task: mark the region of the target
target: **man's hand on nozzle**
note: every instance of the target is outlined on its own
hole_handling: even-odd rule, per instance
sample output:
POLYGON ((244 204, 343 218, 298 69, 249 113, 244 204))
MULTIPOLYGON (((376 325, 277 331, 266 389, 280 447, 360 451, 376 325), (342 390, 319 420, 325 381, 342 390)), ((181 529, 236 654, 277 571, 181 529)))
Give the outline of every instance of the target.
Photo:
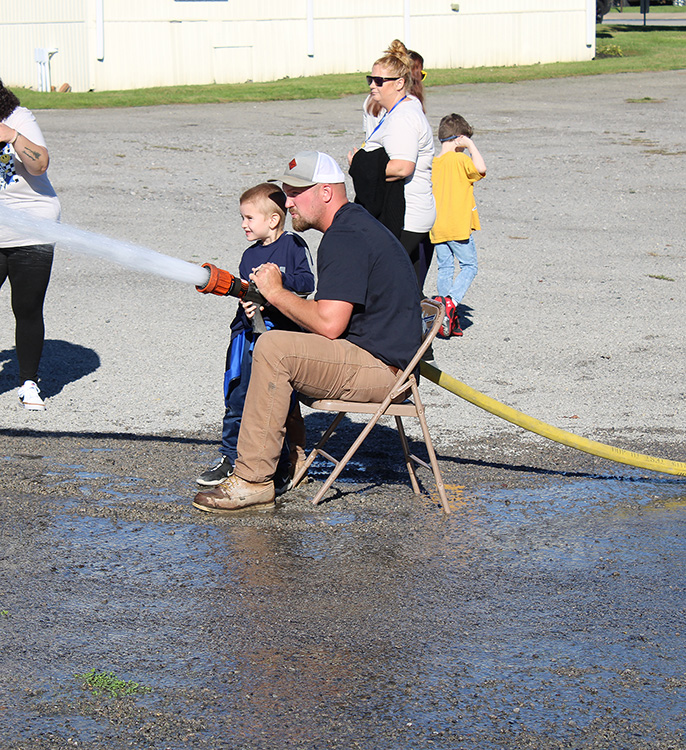
POLYGON ((273 297, 283 290, 282 274, 278 266, 273 263, 266 263, 254 268, 249 278, 255 283, 263 297, 269 302, 273 301, 273 297))

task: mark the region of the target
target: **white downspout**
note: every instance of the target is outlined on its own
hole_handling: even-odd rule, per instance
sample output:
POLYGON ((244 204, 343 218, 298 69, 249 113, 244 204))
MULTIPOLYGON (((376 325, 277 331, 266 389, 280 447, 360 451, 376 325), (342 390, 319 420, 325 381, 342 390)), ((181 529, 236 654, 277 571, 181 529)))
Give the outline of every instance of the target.
POLYGON ((307 0, 307 43, 307 56, 313 58, 315 53, 314 48, 314 0, 307 0))
POLYGON ((105 56, 104 45, 104 0, 95 0, 96 4, 96 56, 98 61, 103 61, 105 56))

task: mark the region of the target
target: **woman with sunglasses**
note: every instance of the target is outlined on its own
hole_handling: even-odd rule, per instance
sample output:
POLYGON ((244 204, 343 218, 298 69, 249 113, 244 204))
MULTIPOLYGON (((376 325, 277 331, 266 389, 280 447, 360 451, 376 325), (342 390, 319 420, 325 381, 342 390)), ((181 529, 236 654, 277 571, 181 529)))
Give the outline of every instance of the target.
POLYGON ((410 256, 421 287, 427 272, 420 251, 421 242, 428 241, 428 235, 435 219, 435 208, 431 184, 431 166, 434 153, 433 135, 421 101, 414 93, 413 62, 407 49, 401 41, 395 39, 385 54, 375 62, 367 81, 370 91, 363 108, 363 120, 366 138, 361 150, 352 152, 348 156, 356 192, 356 198, 397 235, 410 256), (393 220, 397 215, 398 200, 405 203, 399 222, 393 220), (375 206, 369 207, 370 195, 375 206), (383 198, 379 198, 379 192, 384 192, 383 198), (361 187, 364 196, 360 199, 361 187))

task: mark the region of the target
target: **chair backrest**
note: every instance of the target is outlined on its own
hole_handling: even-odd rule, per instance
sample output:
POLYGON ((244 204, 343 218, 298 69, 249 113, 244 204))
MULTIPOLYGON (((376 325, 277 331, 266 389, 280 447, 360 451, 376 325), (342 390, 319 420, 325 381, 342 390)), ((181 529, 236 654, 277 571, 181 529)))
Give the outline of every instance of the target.
POLYGON ((439 331, 445 314, 445 308, 443 304, 436 300, 426 298, 421 301, 422 331, 422 343, 405 370, 399 375, 392 393, 394 398, 401 393, 407 390, 407 382, 409 377, 415 370, 424 354, 428 350, 439 331))
POLYGON ((437 300, 426 298, 421 301, 422 327, 422 335, 424 343, 429 336, 431 340, 430 344, 438 333, 445 314, 445 308, 443 304, 437 300))

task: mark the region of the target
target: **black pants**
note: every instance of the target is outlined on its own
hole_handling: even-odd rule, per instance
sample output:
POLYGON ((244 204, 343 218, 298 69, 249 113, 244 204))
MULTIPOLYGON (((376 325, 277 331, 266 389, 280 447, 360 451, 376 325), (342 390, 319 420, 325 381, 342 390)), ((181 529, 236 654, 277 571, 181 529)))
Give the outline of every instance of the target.
POLYGON ((424 296, 423 288, 424 282, 430 266, 433 254, 433 245, 430 240, 428 231, 424 233, 419 233, 402 230, 400 237, 400 242, 406 250, 414 267, 420 290, 424 296))
POLYGON ((16 322, 15 341, 20 374, 20 383, 30 380, 36 381, 45 336, 43 313, 44 300, 49 282, 53 260, 54 244, 7 248, 0 248, 0 288, 8 277, 11 288, 11 303, 16 322))

